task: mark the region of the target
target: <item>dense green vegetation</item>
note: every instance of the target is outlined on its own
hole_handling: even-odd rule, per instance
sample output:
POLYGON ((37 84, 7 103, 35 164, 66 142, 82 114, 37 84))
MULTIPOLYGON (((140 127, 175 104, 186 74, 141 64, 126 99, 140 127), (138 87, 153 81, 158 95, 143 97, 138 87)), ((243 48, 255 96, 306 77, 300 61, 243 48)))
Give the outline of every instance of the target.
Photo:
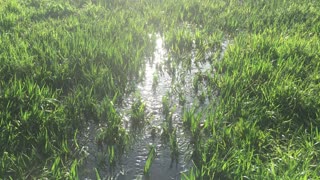
MULTIPOLYGON (((178 67, 187 72, 191 69, 192 60, 199 66, 206 61, 211 62, 211 71, 197 74, 193 80, 193 89, 197 92, 200 105, 208 98, 210 103, 205 109, 196 104, 190 109, 184 108, 182 120, 186 130, 190 135, 194 168, 182 176, 186 179, 314 179, 320 176, 319 156, 320 150, 320 135, 319 131, 320 119, 320 42, 320 0, 183 0, 179 1, 169 0, 98 0, 94 1, 76 0, 59 1, 45 0, 0 0, 0 179, 32 179, 36 178, 63 179, 78 179, 78 170, 85 157, 78 144, 78 134, 89 122, 103 126, 97 132, 97 145, 105 149, 110 164, 115 164, 117 158, 126 151, 130 138, 116 109, 123 99, 144 76, 145 59, 151 58, 155 44, 155 34, 159 33, 163 36, 169 58, 165 64, 166 70, 173 78, 183 81, 183 77, 175 78, 178 67), (228 42, 227 50, 223 52, 223 42, 228 42)), ((164 95, 163 102, 167 126, 163 127, 172 150, 172 156, 178 156, 176 134, 176 129, 171 126, 173 106, 164 95)), ((131 120, 140 124, 145 122, 145 104, 139 99, 132 106, 131 120)), ((144 172, 148 173, 156 152, 152 146, 144 172)), ((183 106, 187 94, 178 94, 183 106)), ((158 82, 154 82, 155 89, 158 82)))

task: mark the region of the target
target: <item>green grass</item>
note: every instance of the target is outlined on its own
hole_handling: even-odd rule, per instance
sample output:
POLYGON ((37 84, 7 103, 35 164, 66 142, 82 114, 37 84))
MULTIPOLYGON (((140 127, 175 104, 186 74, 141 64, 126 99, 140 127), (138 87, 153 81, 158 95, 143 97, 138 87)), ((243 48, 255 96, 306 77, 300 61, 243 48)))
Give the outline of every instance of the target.
POLYGON ((151 166, 153 162, 157 155, 156 152, 156 148, 154 146, 150 146, 149 149, 148 157, 147 158, 144 168, 144 174, 148 174, 150 171, 151 166))
MULTIPOLYGON (((185 108, 182 120, 186 130, 191 136, 193 168, 182 177, 187 179, 316 179, 319 175, 319 130, 320 90, 319 59, 320 5, 318 1, 306 0, 280 0, 276 1, 252 0, 243 1, 227 0, 175 1, 171 0, 153 1, 146 0, 138 1, 121 0, 117 1, 98 1, 0 0, 0 148, 0 177, 6 179, 43 179, 78 179, 78 170, 85 158, 79 146, 77 136, 88 124, 93 123, 100 127, 96 134, 97 146, 101 146, 108 159, 108 164, 116 164, 118 158, 127 150, 130 134, 123 128, 121 117, 116 110, 127 93, 132 92, 132 87, 143 78, 146 58, 152 57, 155 46, 155 38, 149 35, 159 33, 164 37, 164 44, 169 56, 162 69, 170 75, 173 83, 179 84, 179 71, 189 72, 192 68, 192 59, 200 68, 200 63, 207 61, 211 63, 211 71, 206 74, 199 74, 192 79, 194 89, 198 92, 200 102, 208 98, 209 105, 203 109, 185 108), (225 40, 229 43, 224 53, 222 44, 225 40)), ((172 153, 178 152, 175 131, 172 125, 172 103, 169 94, 162 98, 164 120, 164 137, 169 140, 172 153)), ((138 100, 132 107, 132 121, 136 123, 145 120, 145 104, 138 100)), ((179 93, 180 104, 184 105, 187 94, 179 93)), ((154 74, 154 88, 158 83, 160 74, 154 74)), ((99 179, 98 167, 94 167, 99 179)))
POLYGON ((76 169, 81 163, 79 155, 80 148, 77 144, 77 140, 69 141, 89 122, 106 125, 102 132, 97 132, 97 141, 105 146, 112 145, 119 152, 123 152, 127 143, 127 135, 121 124, 121 120, 113 105, 118 103, 126 91, 127 82, 139 79, 139 72, 144 56, 150 56, 152 50, 147 31, 143 27, 143 18, 139 13, 135 13, 136 18, 132 18, 132 12, 128 10, 115 13, 107 7, 83 1, 74 2, 70 1, 25 1, 1 1, 0 15, 1 55, 0 73, 1 77, 1 148, 1 153, 2 166, 0 176, 4 178, 21 178, 52 177, 59 179, 71 178, 76 177, 76 169), (117 23, 120 19, 128 21, 121 23, 117 23), (126 28, 129 23, 131 28, 126 28))
POLYGON ((140 94, 139 96, 138 94, 136 99, 131 106, 131 115, 130 119, 131 123, 131 127, 136 130, 136 129, 140 129, 145 125, 146 121, 146 105, 142 100, 140 94))

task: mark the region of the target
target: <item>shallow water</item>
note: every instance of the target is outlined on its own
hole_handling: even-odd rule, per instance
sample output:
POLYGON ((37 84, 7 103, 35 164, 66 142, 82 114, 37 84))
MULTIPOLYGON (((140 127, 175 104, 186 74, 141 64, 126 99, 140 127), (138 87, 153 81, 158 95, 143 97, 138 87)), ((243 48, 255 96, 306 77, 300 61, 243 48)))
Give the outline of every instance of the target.
MULTIPOLYGON (((210 63, 206 61, 202 63, 195 64, 195 52, 191 52, 192 59, 191 69, 184 71, 180 64, 178 65, 174 81, 168 73, 165 65, 168 60, 167 53, 164 47, 163 39, 158 33, 156 36, 156 45, 153 60, 146 60, 145 76, 142 82, 137 85, 136 90, 140 95, 142 100, 146 105, 147 118, 149 122, 137 132, 130 129, 130 108, 136 97, 135 93, 129 94, 125 99, 122 106, 118 108, 123 120, 123 124, 134 141, 131 146, 129 151, 123 156, 115 168, 111 169, 105 162, 104 157, 98 149, 94 139, 98 126, 91 124, 82 135, 80 144, 83 146, 83 152, 87 157, 80 172, 80 179, 96 179, 94 168, 97 168, 102 179, 116 179, 120 180, 145 179, 160 180, 181 179, 181 173, 186 172, 192 165, 188 157, 190 157, 189 143, 190 139, 188 132, 185 132, 182 121, 182 107, 179 103, 178 93, 181 92, 186 95, 186 101, 183 107, 189 108, 197 102, 197 98, 198 93, 193 90, 192 85, 194 76, 198 73, 205 73, 213 76, 214 70, 210 63), (160 137, 162 126, 165 120, 162 110, 162 99, 168 92, 171 103, 171 106, 176 106, 173 116, 172 126, 177 129, 177 139, 179 150, 179 154, 178 161, 172 161, 170 153, 171 153, 169 145, 161 141, 160 137), (148 155, 148 149, 151 144, 156 147, 157 156, 154 160, 148 175, 144 175, 143 169, 148 155), (153 86, 154 74, 158 74, 158 83, 155 89, 153 86), (156 129, 156 136, 152 137, 151 129, 156 129)), ((222 56, 228 43, 226 40, 222 45, 222 56)), ((207 97, 201 106, 204 107, 210 102, 207 97)))
MULTIPOLYGON (((180 156, 178 162, 171 163, 170 149, 167 145, 162 143, 160 139, 160 134, 161 126, 165 118, 162 114, 162 97, 165 96, 168 91, 171 91, 171 83, 172 79, 168 73, 164 72, 158 75, 158 84, 154 90, 153 85, 153 76, 158 71, 157 66, 161 66, 167 59, 166 55, 166 51, 163 47, 163 39, 157 34, 156 47, 153 60, 147 62, 145 72, 145 77, 142 83, 137 86, 137 90, 140 94, 143 102, 146 104, 146 112, 149 114, 150 124, 146 126, 133 146, 131 152, 129 152, 127 156, 123 158, 123 162, 121 165, 123 172, 118 175, 117 179, 121 180, 132 179, 150 179, 154 180, 175 179, 180 179, 180 173, 187 170, 187 163, 183 161, 183 156, 180 156), (157 156, 153 162, 148 176, 144 176, 143 170, 148 154, 148 145, 155 145, 156 147, 157 156), (157 134, 154 140, 151 136, 151 127, 157 127, 157 134)), ((177 128, 177 135, 180 154, 184 154, 186 150, 188 142, 187 141, 182 130, 182 124, 179 115, 179 109, 173 114, 173 126, 177 128)), ((134 97, 130 96, 125 102, 125 104, 129 109, 134 97)), ((176 102, 176 98, 172 96, 171 101, 176 102)))

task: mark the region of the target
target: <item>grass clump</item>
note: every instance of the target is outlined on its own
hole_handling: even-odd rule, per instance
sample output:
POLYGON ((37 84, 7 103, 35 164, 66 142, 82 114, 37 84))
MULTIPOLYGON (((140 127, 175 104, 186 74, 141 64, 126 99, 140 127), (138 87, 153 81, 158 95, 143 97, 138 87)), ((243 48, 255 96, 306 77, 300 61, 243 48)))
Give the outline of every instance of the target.
MULTIPOLYGON (((24 81, 13 79, 6 83, 1 82, 0 103, 1 111, 0 115, 1 133, 1 161, 2 166, 0 173, 4 176, 31 178, 35 175, 31 172, 39 172, 46 173, 42 170, 34 166, 44 158, 54 158, 56 162, 66 161, 61 158, 71 156, 70 152, 72 151, 69 145, 68 138, 74 134, 68 131, 64 106, 61 101, 58 100, 59 96, 59 92, 54 92, 49 88, 45 86, 40 86, 31 80, 24 81), (26 173, 25 168, 34 167, 30 173, 26 173), (58 149, 55 147, 62 147, 58 149)), ((60 166, 59 168, 64 168, 60 166)))
POLYGON ((134 129, 142 127, 146 121, 146 105, 142 100, 140 94, 135 101, 133 103, 131 107, 131 124, 134 129))

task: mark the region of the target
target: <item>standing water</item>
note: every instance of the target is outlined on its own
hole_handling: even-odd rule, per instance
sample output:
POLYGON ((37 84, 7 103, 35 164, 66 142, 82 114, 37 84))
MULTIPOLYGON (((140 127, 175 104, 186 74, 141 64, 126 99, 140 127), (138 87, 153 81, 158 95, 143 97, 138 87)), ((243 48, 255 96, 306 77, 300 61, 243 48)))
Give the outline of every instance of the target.
MULTIPOLYGON (((95 167, 102 179, 116 179, 121 180, 144 179, 160 180, 181 179, 181 173, 186 171, 191 167, 190 154, 191 150, 189 145, 190 139, 189 135, 184 131, 182 119, 183 108, 191 108, 196 100, 197 92, 194 92, 192 87, 193 79, 198 73, 213 74, 214 71, 209 61, 199 65, 195 63, 195 51, 191 51, 191 60, 192 62, 191 69, 187 72, 179 65, 173 75, 165 65, 169 61, 167 53, 164 47, 163 39, 158 33, 156 36, 156 46, 153 59, 146 62, 145 72, 143 81, 137 85, 136 90, 141 98, 142 102, 146 104, 147 123, 138 129, 131 129, 130 114, 131 107, 137 97, 137 93, 128 95, 125 99, 122 106, 118 110, 122 116, 124 126, 133 140, 133 142, 129 150, 121 159, 114 169, 107 166, 100 165, 106 162, 101 160, 102 156, 95 142, 94 134, 97 128, 90 124, 80 139, 82 139, 83 151, 87 156, 80 174, 81 179, 96 179, 95 167), (161 136, 166 121, 166 117, 163 113, 163 97, 168 97, 172 115, 172 126, 176 131, 176 139, 179 152, 177 158, 173 159, 171 153, 169 142, 164 142, 161 136), (144 168, 151 145, 156 149, 156 157, 153 161, 148 174, 144 174, 144 168), (184 105, 179 105, 179 98, 178 94, 182 92, 186 96, 184 105), (183 78, 183 83, 174 81, 178 81, 183 78), (157 79, 156 88, 154 83, 157 79)), ((222 44, 222 54, 228 43, 227 41, 222 44)), ((208 99, 205 99, 204 106, 208 104, 208 99)))
MULTIPOLYGON (((136 87, 140 95, 142 100, 146 105, 146 111, 150 122, 138 136, 131 150, 126 157, 124 157, 121 166, 121 173, 117 174, 117 179, 121 180, 142 179, 162 180, 169 179, 180 179, 180 174, 187 169, 186 163, 182 155, 186 150, 188 142, 184 135, 180 118, 177 109, 173 116, 173 126, 177 128, 177 140, 180 153, 178 160, 173 162, 171 158, 171 152, 169 146, 161 141, 161 128, 165 120, 165 118, 162 112, 162 97, 166 96, 166 93, 171 91, 172 83, 172 79, 168 73, 164 71, 160 74, 159 67, 162 67, 167 59, 162 37, 157 35, 155 52, 153 60, 146 63, 145 76, 143 82, 136 87), (148 175, 144 175, 144 168, 149 151, 149 146, 154 146, 156 150, 156 157, 153 162, 148 175), (154 76, 157 76, 157 80, 158 82, 155 89, 154 84, 154 76), (152 131, 156 131, 156 136, 152 137, 152 131)), ((128 110, 131 106, 134 98, 133 95, 124 101, 128 110)), ((172 96, 170 101, 176 101, 172 96)))

